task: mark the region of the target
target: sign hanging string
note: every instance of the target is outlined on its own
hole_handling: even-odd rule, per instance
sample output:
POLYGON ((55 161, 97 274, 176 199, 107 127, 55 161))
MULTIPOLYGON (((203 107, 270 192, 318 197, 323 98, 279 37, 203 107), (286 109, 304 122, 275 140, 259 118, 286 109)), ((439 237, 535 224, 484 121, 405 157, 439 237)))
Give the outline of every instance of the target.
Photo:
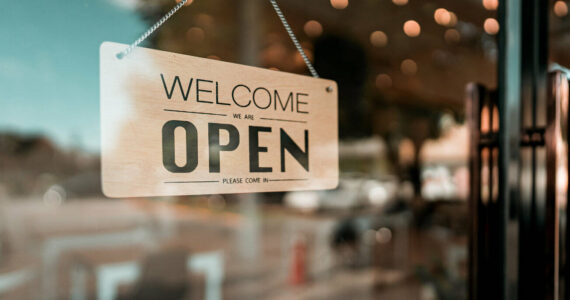
POLYGON ((296 36, 287 21, 284 15, 278 5, 276 0, 269 0, 271 3, 277 15, 280 19, 285 29, 289 35, 293 43, 302 57, 306 65, 310 72, 313 77, 318 78, 319 76, 312 64, 308 58, 304 50, 301 46, 296 36))
MULTIPOLYGON (((277 4, 276 0, 269 0, 273 7, 277 15, 281 21, 285 29, 299 53, 303 59, 312 76, 318 78, 319 76, 306 54, 299 42, 297 38, 286 19, 283 13, 277 4)), ((184 5, 188 0, 182 0, 167 13, 157 22, 152 26, 136 40, 125 49, 116 55, 118 59, 122 59, 147 38, 162 25, 184 5)))
POLYGON ((117 54, 117 58, 122 59, 131 52, 136 47, 161 26, 173 15, 189 0, 182 0, 157 22, 152 26, 136 40, 125 49, 117 54))

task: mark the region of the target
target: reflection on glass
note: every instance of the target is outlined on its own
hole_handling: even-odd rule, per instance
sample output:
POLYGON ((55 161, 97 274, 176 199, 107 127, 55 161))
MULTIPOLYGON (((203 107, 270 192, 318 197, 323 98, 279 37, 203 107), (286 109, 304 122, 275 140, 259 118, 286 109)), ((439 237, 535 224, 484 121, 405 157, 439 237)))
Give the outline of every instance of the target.
MULTIPOLYGON (((269 193, 108 199, 101 193, 101 144, 112 144, 119 132, 100 139, 100 44, 104 41, 130 43, 174 5, 175 1, 140 1, 118 0, 70 1, 57 0, 46 2, 7 1, 0 19, 0 231, 0 299, 314 299, 467 299, 467 252, 468 138, 471 131, 464 122, 463 92, 467 81, 494 85, 496 43, 485 33, 482 19, 475 22, 471 15, 488 15, 496 0, 474 6, 463 0, 450 7, 428 6, 405 0, 381 1, 334 0, 321 2, 283 1, 280 5, 321 77, 333 79, 339 84, 339 187, 331 190, 269 193)), ((307 75, 306 66, 270 6, 258 1, 189 1, 145 42, 148 48, 307 75)), ((481 194, 486 203, 495 197, 495 167, 484 165, 481 194)), ((491 117, 487 107, 481 114, 481 132, 498 129, 495 106, 491 117)), ((134 79, 126 75, 122 83, 138 94, 134 79)), ((113 110, 118 120, 133 108, 123 106, 113 110)), ((482 155, 485 163, 490 155, 496 160, 496 150, 485 149, 482 155)), ((186 164, 183 151, 175 154, 177 166, 186 164)), ((154 170, 141 169, 137 176, 148 179, 154 170)), ((184 78, 191 78, 193 68, 184 66, 184 78)), ((195 84, 185 105, 193 106, 195 84)), ((319 119, 325 131, 331 121, 319 119)), ((176 139, 183 140, 183 132, 175 130, 176 139)), ((149 73, 153 67, 145 63, 143 69, 149 73)), ((241 74, 228 74, 239 80, 241 74)))

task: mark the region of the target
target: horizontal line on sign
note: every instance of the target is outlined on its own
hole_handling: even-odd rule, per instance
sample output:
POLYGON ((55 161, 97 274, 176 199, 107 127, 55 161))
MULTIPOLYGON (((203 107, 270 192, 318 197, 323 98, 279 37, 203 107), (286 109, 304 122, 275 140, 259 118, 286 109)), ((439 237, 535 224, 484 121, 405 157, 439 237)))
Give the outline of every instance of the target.
POLYGON ((213 181, 166 181, 163 183, 217 183, 220 181, 216 180, 211 180, 213 181))
POLYGON ((303 123, 307 123, 307 121, 291 120, 285 119, 269 118, 260 117, 260 119, 267 120, 279 121, 288 122, 303 123))
POLYGON ((228 116, 225 114, 212 113, 202 112, 186 111, 182 110, 164 109, 164 111, 173 112, 187 113, 194 114, 212 115, 223 116, 228 116))
POLYGON ((305 181, 309 179, 304 178, 306 179, 270 179, 267 181, 305 181))

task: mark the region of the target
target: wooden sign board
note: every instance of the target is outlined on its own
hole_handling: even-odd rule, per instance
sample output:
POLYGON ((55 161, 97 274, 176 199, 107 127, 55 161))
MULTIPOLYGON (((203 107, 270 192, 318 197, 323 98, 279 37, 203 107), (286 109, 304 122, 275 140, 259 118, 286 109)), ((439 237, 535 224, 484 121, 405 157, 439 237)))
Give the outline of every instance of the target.
POLYGON ((262 192, 335 188, 338 183, 338 121, 337 84, 333 81, 143 48, 138 48, 121 60, 115 56, 128 45, 106 42, 100 46, 100 84, 102 139, 102 182, 104 194, 110 197, 127 197, 262 192))

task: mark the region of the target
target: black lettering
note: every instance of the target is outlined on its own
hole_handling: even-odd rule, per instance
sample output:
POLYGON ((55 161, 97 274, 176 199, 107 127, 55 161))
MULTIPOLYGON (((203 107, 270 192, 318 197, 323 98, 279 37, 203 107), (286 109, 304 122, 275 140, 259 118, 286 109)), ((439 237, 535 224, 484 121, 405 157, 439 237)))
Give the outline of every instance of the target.
POLYGON ((246 105, 242 105, 237 102, 235 98, 235 92, 238 87, 245 87, 251 94, 251 90, 246 85, 240 84, 238 85, 236 85, 232 90, 232 99, 234 103, 240 107, 246 107, 250 105, 251 101, 251 98, 246 105))
POLYGON ((174 88, 177 82, 184 100, 185 101, 187 100, 191 87, 194 78, 190 78, 187 91, 185 93, 183 90, 179 76, 175 76, 175 78, 173 82, 171 87, 170 92, 168 92, 165 80, 163 75, 161 72, 161 77, 166 94, 169 100, 171 98, 173 94, 174 88))
POLYGON ((163 166, 169 171, 175 173, 182 173, 191 172, 198 166, 198 135, 196 127, 192 123, 185 121, 172 120, 165 123, 162 129, 163 166), (175 149, 174 132, 177 127, 184 127, 186 134, 186 164, 183 166, 177 166, 175 162, 175 149))
POLYGON ((280 139, 281 147, 280 145, 281 168, 281 172, 285 172, 285 150, 287 150, 301 165, 306 171, 309 171, 309 151, 308 134, 308 130, 304 131, 305 149, 304 153, 298 146, 283 129, 280 129, 280 139))
POLYGON ((238 146, 240 141, 239 133, 236 127, 230 124, 208 123, 209 147, 209 169, 210 173, 220 173, 220 151, 231 151, 235 150, 238 146), (228 144, 224 145, 220 145, 220 130, 226 130, 229 134, 229 139, 228 144))
POLYGON ((225 105, 230 105, 230 103, 227 103, 219 102, 219 90, 218 83, 216 80, 216 104, 225 105))
POLYGON ((259 152, 268 152, 268 147, 259 147, 259 135, 258 137, 259 132, 271 132, 271 127, 265 127, 249 126, 249 144, 250 166, 250 172, 272 172, 272 167, 259 167, 259 152))
POLYGON ((266 109, 270 106, 271 102, 271 95, 269 91, 265 88, 261 87, 259 87, 255 89, 253 93, 253 101, 255 106, 261 109, 266 109), (264 90, 267 94, 268 98, 268 102, 266 106, 264 107, 259 106, 256 100, 257 99, 256 94, 258 90, 264 90))
POLYGON ((291 112, 293 112, 293 92, 290 92, 287 98, 287 102, 286 102, 284 107, 281 100, 281 99, 277 90, 274 90, 274 109, 277 110, 277 103, 278 101, 282 109, 284 112, 291 101, 291 112))
POLYGON ((299 100, 299 97, 300 95, 305 96, 309 96, 308 94, 302 93, 297 93, 296 96, 296 100, 297 106, 296 104, 296 109, 298 113, 303 113, 307 114, 309 112, 305 111, 301 111, 299 108, 300 104, 307 104, 307 102, 303 102, 299 100))
POLYGON ((200 92, 206 92, 210 93, 213 91, 211 90, 204 90, 199 87, 200 82, 205 82, 212 83, 214 82, 210 80, 198 79, 197 78, 196 85, 196 100, 197 102, 208 103, 214 103, 210 101, 201 101, 200 98, 200 92))

